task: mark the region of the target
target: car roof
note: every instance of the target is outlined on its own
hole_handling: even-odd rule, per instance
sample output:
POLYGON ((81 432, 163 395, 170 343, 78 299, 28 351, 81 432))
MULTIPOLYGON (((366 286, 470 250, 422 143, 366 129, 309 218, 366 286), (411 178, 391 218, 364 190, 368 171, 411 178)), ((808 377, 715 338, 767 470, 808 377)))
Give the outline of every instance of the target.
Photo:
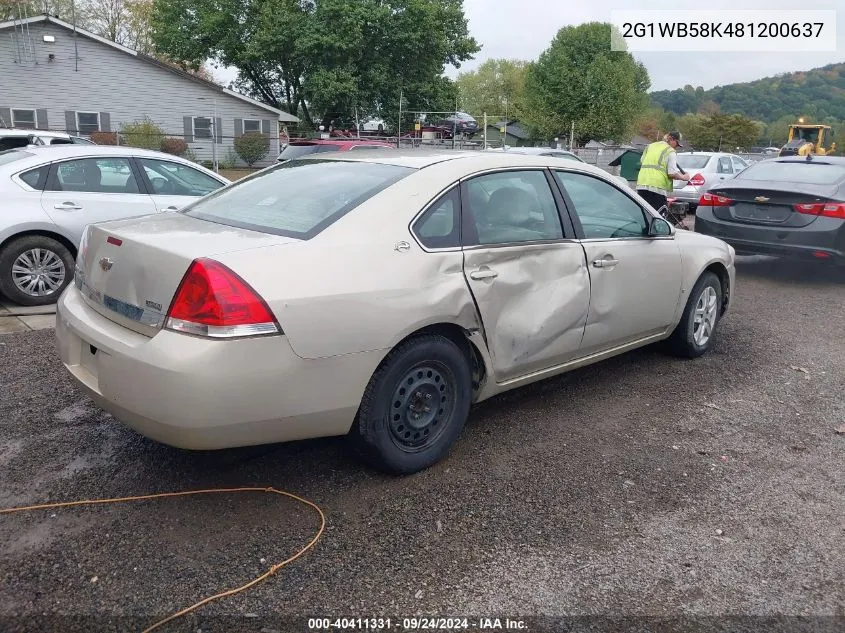
POLYGON ((0 136, 10 137, 17 136, 32 136, 30 135, 64 138, 70 138, 70 135, 64 132, 49 131, 32 129, 12 128, 13 129, 0 128, 0 136))
POLYGON ((761 161, 760 163, 784 162, 793 163, 811 163, 830 164, 841 165, 845 164, 845 156, 815 155, 808 156, 795 156, 775 157, 761 161))
POLYGON ((469 172, 487 168, 518 167, 563 167, 600 175, 607 178, 613 178, 610 173, 602 169, 583 162, 573 161, 568 158, 508 152, 491 152, 474 150, 424 149, 403 149, 392 150, 374 149, 351 153, 333 152, 306 155, 294 160, 333 160, 377 163, 419 169, 447 161, 460 161, 469 172))
MULTIPOLYGON (((204 173, 212 174, 215 173, 187 159, 162 152, 126 146, 92 145, 81 144, 66 144, 45 146, 30 146, 7 150, 11 152, 23 152, 30 155, 13 162, 0 165, 0 171, 15 173, 50 162, 75 158, 90 158, 116 156, 122 156, 145 157, 184 163, 193 167, 204 173)), ((215 177, 227 182, 230 180, 216 173, 215 177)), ((5 152, 0 152, 1 157, 5 152)))
POLYGON ((537 155, 541 155, 554 152, 557 153, 563 153, 574 156, 576 155, 568 150, 546 147, 510 147, 506 149, 500 148, 493 149, 492 151, 507 153, 513 153, 537 155))
POLYGON ((184 160, 172 155, 161 152, 126 146, 69 144, 41 146, 22 148, 40 159, 47 158, 51 160, 76 157, 128 155, 133 156, 166 157, 184 160))
POLYGON ((392 146, 384 141, 376 140, 348 138, 333 138, 329 139, 301 139, 291 140, 287 145, 297 146, 320 145, 328 145, 349 146, 361 144, 371 145, 376 144, 384 146, 392 146))

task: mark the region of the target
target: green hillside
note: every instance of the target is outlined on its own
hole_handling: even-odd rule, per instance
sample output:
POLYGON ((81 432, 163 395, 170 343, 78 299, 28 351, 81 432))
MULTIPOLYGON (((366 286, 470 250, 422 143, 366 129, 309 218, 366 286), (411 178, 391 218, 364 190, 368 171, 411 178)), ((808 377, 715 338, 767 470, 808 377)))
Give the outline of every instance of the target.
POLYGON ((815 122, 831 123, 835 121, 845 121, 845 62, 828 65, 812 70, 779 75, 750 82, 725 85, 706 90, 687 85, 682 89, 652 92, 650 96, 653 103, 679 115, 713 107, 714 102, 722 112, 728 114, 741 114, 758 121, 773 121, 782 117, 804 116, 815 122))

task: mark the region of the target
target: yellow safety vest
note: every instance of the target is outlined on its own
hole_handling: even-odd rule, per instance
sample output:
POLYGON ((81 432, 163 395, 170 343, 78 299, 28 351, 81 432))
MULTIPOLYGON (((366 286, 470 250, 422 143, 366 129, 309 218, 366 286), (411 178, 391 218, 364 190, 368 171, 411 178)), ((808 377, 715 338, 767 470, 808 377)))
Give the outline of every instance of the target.
POLYGON ((663 141, 658 141, 648 145, 641 159, 641 165, 637 181, 637 188, 652 191, 666 195, 672 191, 672 182, 668 175, 667 168, 670 154, 675 151, 669 144, 663 141))

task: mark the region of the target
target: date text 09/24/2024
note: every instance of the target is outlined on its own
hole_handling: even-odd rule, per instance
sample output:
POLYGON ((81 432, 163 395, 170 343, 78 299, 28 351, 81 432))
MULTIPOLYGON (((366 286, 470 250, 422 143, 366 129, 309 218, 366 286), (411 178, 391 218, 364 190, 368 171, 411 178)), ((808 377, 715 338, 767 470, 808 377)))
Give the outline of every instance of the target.
POLYGON ((527 631, 528 627, 523 620, 504 618, 464 618, 413 617, 409 618, 308 618, 308 629, 312 631, 350 630, 419 631, 475 631, 498 630, 527 631))

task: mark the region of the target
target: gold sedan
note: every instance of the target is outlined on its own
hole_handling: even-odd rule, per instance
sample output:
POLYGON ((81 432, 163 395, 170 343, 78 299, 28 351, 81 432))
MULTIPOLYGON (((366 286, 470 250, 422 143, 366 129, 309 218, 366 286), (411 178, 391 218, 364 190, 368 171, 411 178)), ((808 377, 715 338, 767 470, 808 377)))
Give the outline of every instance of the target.
POLYGON ((718 324, 728 307, 735 281, 734 249, 718 239, 672 228, 646 202, 601 169, 567 159, 511 153, 379 150, 315 155, 274 166, 207 196, 179 211, 88 226, 78 255, 74 282, 59 299, 56 332, 63 364, 97 404, 147 437, 186 449, 213 449, 348 434, 363 447, 374 466, 396 473, 414 473, 442 459, 460 435, 473 404, 511 389, 662 340, 677 354, 697 358, 711 347, 718 324))

